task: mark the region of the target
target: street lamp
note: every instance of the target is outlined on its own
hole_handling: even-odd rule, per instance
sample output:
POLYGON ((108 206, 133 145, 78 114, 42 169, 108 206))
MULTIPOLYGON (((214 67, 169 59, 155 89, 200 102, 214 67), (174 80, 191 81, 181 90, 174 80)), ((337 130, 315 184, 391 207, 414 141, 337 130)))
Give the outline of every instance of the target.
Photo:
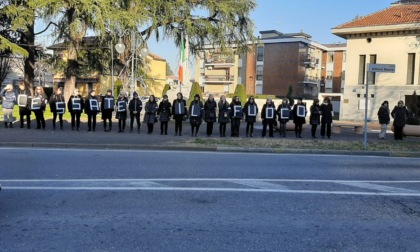
MULTIPOLYGON (((131 78, 132 80, 130 86, 130 97, 132 97, 136 87, 135 83, 136 77, 135 79, 134 64, 135 66, 134 61, 136 58, 136 45, 135 30, 132 30, 131 33, 131 78)), ((123 42, 121 37, 120 37, 118 42, 115 46, 116 51, 120 54, 124 52, 126 47, 123 42)), ((149 55, 149 51, 146 47, 142 47, 144 48, 141 48, 140 53, 141 57, 145 58, 149 55)))

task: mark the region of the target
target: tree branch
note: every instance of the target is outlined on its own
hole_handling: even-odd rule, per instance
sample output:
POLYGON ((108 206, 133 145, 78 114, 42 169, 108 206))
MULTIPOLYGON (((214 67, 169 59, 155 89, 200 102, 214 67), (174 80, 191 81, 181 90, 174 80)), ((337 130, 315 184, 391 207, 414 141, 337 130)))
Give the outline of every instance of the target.
POLYGON ((51 24, 55 25, 56 27, 60 27, 55 23, 50 21, 46 28, 43 30, 39 32, 34 34, 35 36, 41 34, 47 30, 51 24))

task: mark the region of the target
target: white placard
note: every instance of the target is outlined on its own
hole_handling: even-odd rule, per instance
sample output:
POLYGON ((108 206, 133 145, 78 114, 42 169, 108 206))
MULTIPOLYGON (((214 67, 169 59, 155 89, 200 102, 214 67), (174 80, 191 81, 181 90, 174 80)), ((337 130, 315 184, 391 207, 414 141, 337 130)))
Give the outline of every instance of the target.
POLYGON ((196 117, 200 116, 200 110, 201 110, 200 106, 194 105, 192 105, 191 114, 192 117, 196 117))
POLYGON ((25 94, 19 94, 18 97, 18 106, 21 107, 26 107, 28 103, 28 96, 25 94))
POLYGON ((37 110, 41 109, 41 102, 42 104, 41 98, 33 98, 31 102, 31 110, 37 110))
POLYGON ((257 107, 254 105, 249 105, 248 108, 248 116, 256 116, 257 114, 257 107))
POLYGON ((305 107, 301 105, 297 105, 297 116, 300 117, 305 117, 305 107))
POLYGON ((72 98, 72 109, 77 111, 82 109, 81 104, 81 99, 79 98, 72 98))
POLYGON ((243 114, 242 107, 243 106, 236 105, 234 107, 233 105, 234 111, 234 117, 238 118, 242 118, 242 112, 243 114))
POLYGON ((114 108, 114 98, 112 97, 106 98, 105 96, 103 103, 104 101, 104 110, 113 110, 114 108))
POLYGON ((287 108, 281 108, 280 113, 280 118, 283 119, 289 119, 290 117, 290 110, 287 108))
POLYGON ((97 100, 95 99, 89 99, 90 110, 96 112, 97 112, 101 109, 99 109, 99 104, 97 100))
POLYGON ((125 112, 126 110, 126 102, 124 101, 118 101, 117 104, 117 111, 120 112, 125 112))
POLYGON ((177 115, 181 115, 185 114, 185 107, 183 103, 181 102, 180 104, 179 102, 175 108, 175 114, 177 115))
POLYGON ((59 114, 64 114, 65 112, 65 103, 63 102, 57 102, 55 103, 56 107, 56 113, 59 114))
POLYGON ((274 119, 274 117, 275 109, 273 108, 266 108, 266 119, 274 119))

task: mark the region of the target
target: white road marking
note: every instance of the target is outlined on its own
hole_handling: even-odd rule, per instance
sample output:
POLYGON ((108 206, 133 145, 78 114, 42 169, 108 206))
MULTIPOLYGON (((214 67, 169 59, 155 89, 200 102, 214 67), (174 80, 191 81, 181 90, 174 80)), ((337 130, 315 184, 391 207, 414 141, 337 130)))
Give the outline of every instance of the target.
POLYGON ((336 183, 344 185, 352 186, 365 189, 382 191, 386 192, 395 193, 419 193, 419 191, 409 189, 386 186, 369 183, 363 182, 336 182, 336 183))
POLYGON ((251 187, 254 187, 262 189, 268 189, 281 190, 285 190, 290 189, 285 186, 283 186, 279 184, 272 183, 260 180, 239 180, 235 181, 235 180, 228 181, 234 183, 251 187))

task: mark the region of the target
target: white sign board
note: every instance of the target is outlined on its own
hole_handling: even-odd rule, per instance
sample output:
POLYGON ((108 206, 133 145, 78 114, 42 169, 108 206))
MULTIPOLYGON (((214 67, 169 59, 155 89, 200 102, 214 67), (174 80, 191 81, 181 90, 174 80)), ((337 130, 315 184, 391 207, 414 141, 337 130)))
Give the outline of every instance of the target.
POLYGON ((368 72, 382 72, 391 73, 395 73, 395 64, 369 64, 368 72))

